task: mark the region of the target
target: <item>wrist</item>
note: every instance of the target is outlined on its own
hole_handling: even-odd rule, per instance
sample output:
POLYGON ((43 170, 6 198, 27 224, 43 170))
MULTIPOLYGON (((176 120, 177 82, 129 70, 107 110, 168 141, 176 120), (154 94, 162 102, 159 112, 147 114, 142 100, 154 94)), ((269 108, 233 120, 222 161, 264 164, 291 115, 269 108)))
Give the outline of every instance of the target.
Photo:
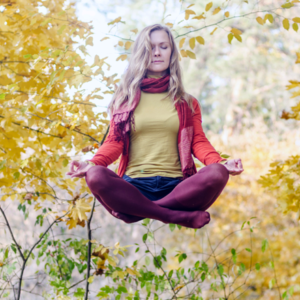
POLYGON ((92 166, 95 166, 96 164, 88 160, 83 161, 85 162, 92 166))

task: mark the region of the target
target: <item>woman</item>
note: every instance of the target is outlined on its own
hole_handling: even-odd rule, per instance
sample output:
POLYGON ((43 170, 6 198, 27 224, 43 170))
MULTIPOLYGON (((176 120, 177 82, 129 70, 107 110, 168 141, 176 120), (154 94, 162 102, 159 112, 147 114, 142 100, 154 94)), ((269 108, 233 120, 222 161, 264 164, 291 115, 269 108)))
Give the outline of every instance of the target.
POLYGON ((182 83, 178 51, 169 27, 157 24, 144 28, 138 36, 134 44, 128 68, 109 105, 111 119, 108 137, 92 159, 84 162, 72 161, 67 175, 74 177, 85 177, 88 186, 96 198, 112 215, 128 223, 136 222, 144 218, 151 218, 167 223, 173 223, 192 228, 201 228, 210 221, 210 214, 206 211, 218 197, 227 183, 229 175, 239 175, 243 170, 241 159, 227 160, 223 159, 206 138, 201 125, 201 114, 198 102, 195 98, 185 92, 182 83), (117 175, 106 167, 122 155, 117 175), (197 172, 192 155, 207 165, 197 172))

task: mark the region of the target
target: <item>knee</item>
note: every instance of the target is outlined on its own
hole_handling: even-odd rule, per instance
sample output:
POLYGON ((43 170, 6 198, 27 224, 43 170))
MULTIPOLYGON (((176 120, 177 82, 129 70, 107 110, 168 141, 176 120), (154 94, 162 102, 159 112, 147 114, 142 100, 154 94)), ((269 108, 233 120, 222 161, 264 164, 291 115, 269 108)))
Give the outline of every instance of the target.
POLYGON ((86 172, 86 177, 85 178, 88 185, 91 190, 92 190, 95 188, 104 187, 107 180, 108 175, 107 172, 108 169, 106 167, 97 165, 99 166, 94 166, 87 170, 89 171, 86 172))
POLYGON ((229 172, 226 167, 222 164, 218 163, 215 163, 208 166, 207 165, 208 171, 208 177, 207 177, 209 184, 215 186, 213 187, 218 187, 222 188, 227 184, 229 177, 229 172))

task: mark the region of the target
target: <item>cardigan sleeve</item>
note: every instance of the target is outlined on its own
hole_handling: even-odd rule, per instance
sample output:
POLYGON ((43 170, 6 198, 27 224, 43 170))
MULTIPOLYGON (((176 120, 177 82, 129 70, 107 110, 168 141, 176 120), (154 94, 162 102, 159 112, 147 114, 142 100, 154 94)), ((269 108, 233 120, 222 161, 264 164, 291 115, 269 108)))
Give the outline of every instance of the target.
POLYGON ((106 167, 118 159, 118 157, 122 154, 124 144, 122 140, 118 142, 114 140, 114 133, 113 135, 114 129, 114 124, 111 120, 110 125, 110 127, 108 135, 106 139, 102 145, 99 148, 92 159, 88 161, 90 161, 96 164, 97 165, 105 166, 106 167))
POLYGON ((218 163, 226 159, 222 158, 220 155, 211 144, 206 137, 202 127, 202 120, 200 108, 198 101, 194 97, 193 104, 194 109, 193 120, 193 126, 194 130, 192 146, 192 154, 200 161, 205 165, 209 165, 213 163, 218 163))

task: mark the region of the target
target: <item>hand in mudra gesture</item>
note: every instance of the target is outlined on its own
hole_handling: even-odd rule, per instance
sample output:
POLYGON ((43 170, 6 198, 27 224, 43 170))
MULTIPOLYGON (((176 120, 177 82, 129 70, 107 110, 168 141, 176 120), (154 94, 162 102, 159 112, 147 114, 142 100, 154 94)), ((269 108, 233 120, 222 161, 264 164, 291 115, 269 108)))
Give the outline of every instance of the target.
POLYGON ((242 164, 241 159, 233 159, 231 160, 227 160, 227 161, 224 165, 227 169, 229 172, 229 174, 234 176, 237 175, 241 174, 244 170, 242 164))
POLYGON ((87 170, 93 166, 91 165, 86 162, 84 162, 73 160, 70 164, 70 172, 67 172, 66 175, 70 175, 72 179, 74 177, 78 177, 80 178, 85 177, 87 170), (77 170, 75 170, 75 165, 77 168, 77 170))

